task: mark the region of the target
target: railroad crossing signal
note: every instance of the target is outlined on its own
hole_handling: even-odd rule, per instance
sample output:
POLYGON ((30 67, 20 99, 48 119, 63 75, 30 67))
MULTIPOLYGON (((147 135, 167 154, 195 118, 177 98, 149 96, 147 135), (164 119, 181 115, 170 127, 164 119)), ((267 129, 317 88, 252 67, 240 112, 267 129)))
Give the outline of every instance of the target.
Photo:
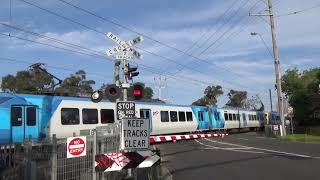
POLYGON ((133 39, 134 40, 124 41, 122 40, 117 36, 110 32, 108 32, 107 35, 107 37, 111 39, 113 41, 118 44, 118 45, 114 47, 107 50, 107 55, 110 56, 114 54, 117 54, 116 58, 119 59, 133 59, 134 56, 135 57, 139 59, 143 58, 142 57, 142 55, 131 47, 143 41, 143 37, 141 36, 138 37, 133 39), (133 57, 128 54, 128 55, 119 54, 117 53, 122 53, 127 51, 128 53, 132 53, 133 57))
POLYGON ((127 76, 129 80, 132 80, 132 78, 139 75, 139 72, 136 72, 138 68, 139 67, 130 67, 130 64, 128 64, 127 71, 127 76))

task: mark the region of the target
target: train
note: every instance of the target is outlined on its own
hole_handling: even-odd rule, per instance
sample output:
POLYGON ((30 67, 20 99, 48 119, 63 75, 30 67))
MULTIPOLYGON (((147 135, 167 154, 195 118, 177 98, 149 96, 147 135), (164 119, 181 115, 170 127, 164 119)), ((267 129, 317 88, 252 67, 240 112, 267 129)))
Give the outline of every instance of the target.
MULTIPOLYGON (((79 135, 81 130, 92 130, 99 126, 107 126, 116 122, 118 118, 115 118, 116 103, 105 100, 98 103, 92 102, 90 98, 56 96, 23 94, 0 93, 0 144, 13 143, 20 143, 27 139, 31 138, 36 141, 40 141, 55 134, 57 138, 63 138, 75 135, 79 135)), ((165 104, 159 103, 141 102, 137 101, 135 106, 136 110, 135 115, 139 118, 147 118, 150 122, 150 135, 155 136, 155 135, 174 134, 216 131, 224 131, 248 129, 253 130, 257 130, 263 128, 266 124, 279 123, 279 118, 275 112, 264 112, 254 111, 232 108, 222 108, 202 106, 165 104)))

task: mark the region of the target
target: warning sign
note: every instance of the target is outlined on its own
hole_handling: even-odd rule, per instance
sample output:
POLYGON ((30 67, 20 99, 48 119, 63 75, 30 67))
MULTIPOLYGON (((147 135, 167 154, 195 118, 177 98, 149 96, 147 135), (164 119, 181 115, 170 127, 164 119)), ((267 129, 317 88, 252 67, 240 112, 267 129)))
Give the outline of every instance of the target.
POLYGON ((124 102, 122 101, 118 101, 116 105, 117 119, 120 120, 123 118, 131 118, 135 117, 135 103, 133 102, 128 101, 124 102))
POLYGON ((78 137, 73 137, 67 138, 67 158, 71 158, 76 157, 86 156, 86 137, 84 136, 80 136, 78 137))
POLYGON ((121 150, 144 149, 148 149, 149 147, 149 119, 129 118, 131 119, 123 119, 122 122, 121 144, 121 150))

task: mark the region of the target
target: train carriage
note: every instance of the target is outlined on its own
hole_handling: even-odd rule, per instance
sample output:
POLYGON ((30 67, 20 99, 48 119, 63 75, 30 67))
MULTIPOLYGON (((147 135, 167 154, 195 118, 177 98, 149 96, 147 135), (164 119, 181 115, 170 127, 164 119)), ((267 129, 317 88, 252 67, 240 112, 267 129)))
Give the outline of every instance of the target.
MULTIPOLYGON (((115 123, 116 119, 115 110, 115 103, 104 100, 98 103, 93 103, 90 98, 67 97, 38 95, 18 94, 0 93, 0 144, 11 142, 22 142, 23 140, 31 137, 36 141, 55 134, 58 138, 79 135, 81 130, 95 129, 98 126, 105 126, 115 123)), ((214 107, 200 106, 176 105, 154 103, 136 102, 136 117, 147 118, 150 122, 150 135, 187 133, 199 131, 209 131, 223 129, 228 129, 257 128, 262 126, 267 123, 278 123, 277 117, 275 113, 267 113, 237 109, 224 108, 222 109, 214 107)))

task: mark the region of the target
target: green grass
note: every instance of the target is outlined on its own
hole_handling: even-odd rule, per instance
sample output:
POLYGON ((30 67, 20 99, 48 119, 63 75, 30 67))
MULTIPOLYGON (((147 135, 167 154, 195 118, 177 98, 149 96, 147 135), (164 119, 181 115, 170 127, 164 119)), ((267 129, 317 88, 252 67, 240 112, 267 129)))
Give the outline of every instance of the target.
POLYGON ((303 134, 292 134, 294 135, 290 135, 279 137, 280 140, 294 141, 305 142, 319 142, 320 144, 320 136, 311 135, 303 134))

